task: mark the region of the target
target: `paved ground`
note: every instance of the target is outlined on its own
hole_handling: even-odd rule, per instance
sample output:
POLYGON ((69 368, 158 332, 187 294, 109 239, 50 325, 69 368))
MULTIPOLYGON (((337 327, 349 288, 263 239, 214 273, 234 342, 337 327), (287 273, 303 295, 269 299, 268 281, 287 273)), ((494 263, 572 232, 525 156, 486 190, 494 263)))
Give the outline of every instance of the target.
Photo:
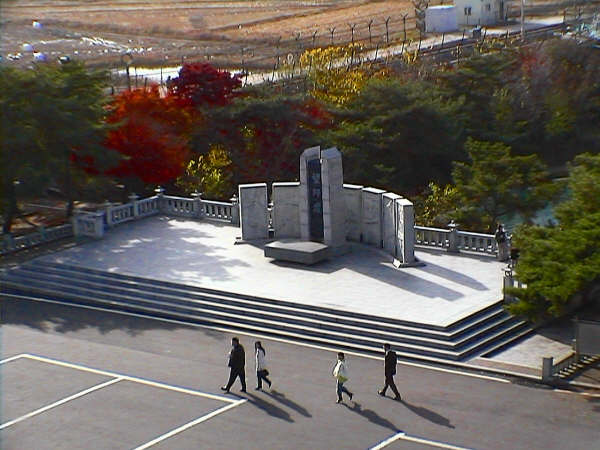
MULTIPOLYGON (((334 351, 262 339, 275 386, 272 392, 249 391, 247 395, 221 396, 218 388, 227 376, 225 365, 230 335, 213 330, 68 307, 6 300, 1 304, 0 361, 25 353, 33 354, 0 364, 1 415, 0 420, 0 448, 7 449, 145 448, 154 442, 156 448, 175 449, 256 449, 368 449, 387 441, 389 449, 465 448, 488 449, 592 449, 600 442, 600 398, 520 384, 504 379, 463 374, 401 362, 397 379, 404 402, 379 397, 375 392, 381 380, 382 360, 349 354, 350 379, 347 386, 355 393, 354 401, 337 406, 330 371, 334 358, 334 351)), ((251 358, 247 356, 249 387, 254 383, 251 358)), ((247 349, 252 346, 253 336, 240 336, 247 349)))
POLYGON ((423 267, 399 269, 394 268, 388 255, 362 245, 353 245, 351 253, 334 260, 310 267, 274 261, 264 257, 261 245, 233 245, 240 232, 239 228, 214 222, 177 219, 161 216, 130 223, 111 230, 102 240, 88 243, 43 258, 107 270, 231 291, 378 315, 384 315, 404 320, 445 326, 501 299, 502 273, 503 264, 488 256, 459 256, 437 251, 417 251, 416 256, 427 264, 423 267))

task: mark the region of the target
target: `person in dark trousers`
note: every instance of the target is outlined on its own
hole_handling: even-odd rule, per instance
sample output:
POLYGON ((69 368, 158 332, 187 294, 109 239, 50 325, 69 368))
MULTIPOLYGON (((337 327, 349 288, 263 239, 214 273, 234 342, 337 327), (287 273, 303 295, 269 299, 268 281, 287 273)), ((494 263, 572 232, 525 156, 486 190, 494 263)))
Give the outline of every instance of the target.
POLYGON ((385 343, 383 347, 385 352, 385 361, 384 365, 385 379, 385 383, 383 388, 377 392, 380 394, 378 395, 385 396, 387 388, 390 387, 395 395, 395 400, 401 401, 401 397, 398 391, 394 381, 394 376, 396 373, 397 355, 391 348, 390 344, 385 343))
POLYGON ((220 389, 228 393, 236 378, 239 377, 242 387, 241 391, 246 393, 245 370, 245 352, 243 346, 239 343, 239 339, 236 337, 232 337, 232 348, 229 354, 229 360, 228 365, 230 368, 230 375, 226 386, 222 386, 220 389))
POLYGON ((257 380, 257 385, 256 390, 262 390, 262 381, 264 380, 269 386, 271 388, 272 383, 267 377, 269 373, 267 369, 266 362, 266 352, 262 345, 260 341, 255 341, 255 357, 257 380))
POLYGON ((339 352, 337 355, 337 361, 332 373, 336 380, 337 403, 343 402, 342 393, 346 393, 352 401, 353 395, 343 384, 349 379, 348 370, 345 361, 345 357, 343 352, 339 352))

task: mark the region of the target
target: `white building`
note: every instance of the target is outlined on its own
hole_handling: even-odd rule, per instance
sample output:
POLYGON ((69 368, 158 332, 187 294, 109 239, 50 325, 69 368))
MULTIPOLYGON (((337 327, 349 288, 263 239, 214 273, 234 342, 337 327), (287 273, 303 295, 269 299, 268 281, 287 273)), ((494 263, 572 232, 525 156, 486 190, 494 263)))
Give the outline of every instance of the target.
POLYGON ((451 5, 442 5, 429 7, 426 10, 425 20, 426 32, 436 32, 440 33, 456 31, 458 29, 457 22, 457 15, 455 6, 451 5))
POLYGON ((505 0, 454 0, 454 4, 456 8, 457 20, 458 24, 463 26, 490 25, 495 24, 505 19, 505 0))

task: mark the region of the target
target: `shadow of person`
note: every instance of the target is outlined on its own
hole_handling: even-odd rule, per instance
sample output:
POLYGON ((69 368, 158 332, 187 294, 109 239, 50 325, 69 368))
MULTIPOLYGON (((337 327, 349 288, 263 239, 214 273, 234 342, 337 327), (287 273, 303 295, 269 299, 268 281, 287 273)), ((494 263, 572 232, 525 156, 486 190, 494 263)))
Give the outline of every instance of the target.
POLYGON ((435 412, 421 406, 412 405, 404 400, 404 399, 399 402, 404 404, 409 410, 422 417, 436 424, 444 426, 453 429, 456 427, 451 424, 449 419, 435 412))
POLYGON ((307 409, 285 396, 286 395, 280 392, 273 390, 265 393, 277 401, 302 415, 306 417, 312 417, 312 416, 307 409))
POLYGON ((395 432, 400 431, 395 425, 388 420, 378 415, 375 411, 368 409, 363 409, 360 403, 353 402, 353 406, 352 407, 343 402, 343 405, 351 411, 356 413, 361 416, 365 418, 369 421, 375 424, 389 429, 395 432))
MULTIPOLYGON (((275 405, 264 400, 250 393, 246 393, 248 402, 260 409, 264 411, 271 416, 291 423, 294 422, 289 413, 275 405)), ((240 398, 245 398, 237 395, 236 396, 240 398)))

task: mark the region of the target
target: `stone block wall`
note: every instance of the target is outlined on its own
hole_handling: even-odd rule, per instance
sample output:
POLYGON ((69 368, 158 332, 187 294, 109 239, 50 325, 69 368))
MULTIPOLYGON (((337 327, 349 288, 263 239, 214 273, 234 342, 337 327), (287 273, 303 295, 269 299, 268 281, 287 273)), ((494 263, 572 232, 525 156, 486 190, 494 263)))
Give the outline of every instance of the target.
POLYGON ((364 243, 378 247, 381 247, 382 243, 382 195, 386 192, 383 190, 369 187, 362 190, 362 234, 364 243))
POLYGON ((346 215, 345 219, 346 227, 346 238, 350 241, 361 242, 362 226, 362 192, 363 186, 348 184, 344 184, 344 195, 346 210, 346 215))

